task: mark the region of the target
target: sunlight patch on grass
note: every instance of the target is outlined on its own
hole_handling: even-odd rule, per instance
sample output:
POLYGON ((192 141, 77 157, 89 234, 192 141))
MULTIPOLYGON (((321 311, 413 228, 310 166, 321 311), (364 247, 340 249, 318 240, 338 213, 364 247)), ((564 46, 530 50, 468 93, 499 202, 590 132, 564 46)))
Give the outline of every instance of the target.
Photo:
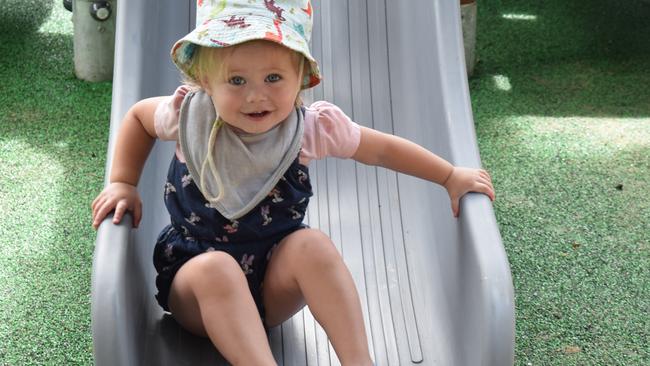
POLYGON ((530 125, 534 132, 542 136, 556 137, 563 136, 572 136, 576 143, 609 147, 618 149, 627 148, 645 147, 650 146, 650 125, 647 118, 603 118, 569 117, 558 118, 554 117, 543 117, 535 116, 530 118, 536 121, 530 125))
POLYGON ((511 85, 510 80, 507 76, 501 75, 494 75, 493 78, 495 86, 498 90, 506 91, 510 91, 512 90, 512 86, 511 85))
POLYGON ((50 34, 59 34, 72 35, 73 33, 72 13, 66 10, 60 2, 57 2, 55 6, 52 8, 52 12, 46 22, 42 24, 38 31, 39 33, 50 34))
POLYGON ((519 20, 532 21, 536 21, 537 19, 537 15, 523 14, 507 13, 509 14, 504 14, 503 13, 502 18, 510 20, 519 20))
POLYGON ((19 140, 0 140, 0 154, 3 158, 3 162, 0 166, 0 173, 5 183, 0 189, 0 210, 3 214, 3 218, 0 224, 0 242, 8 244, 0 246, 0 258, 39 256, 48 250, 50 241, 57 229, 57 208, 59 204, 59 190, 64 180, 65 169, 54 156, 39 151, 38 147, 19 140))

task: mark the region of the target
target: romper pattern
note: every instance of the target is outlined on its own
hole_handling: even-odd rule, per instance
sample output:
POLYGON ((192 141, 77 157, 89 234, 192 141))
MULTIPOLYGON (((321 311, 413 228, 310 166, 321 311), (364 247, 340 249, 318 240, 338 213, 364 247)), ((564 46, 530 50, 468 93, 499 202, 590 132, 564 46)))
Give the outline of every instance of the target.
POLYGON ((257 206, 240 218, 233 220, 227 219, 211 206, 201 193, 191 176, 185 163, 180 162, 175 155, 170 165, 164 191, 165 203, 171 217, 171 224, 165 227, 159 235, 154 251, 154 265, 157 271, 156 284, 158 291, 156 298, 162 309, 169 311, 168 300, 171 284, 174 277, 183 264, 195 256, 205 252, 219 250, 230 254, 241 266, 260 314, 264 320, 264 311, 262 297, 262 289, 265 271, 273 249, 284 237, 306 226, 302 223, 312 191, 307 168, 296 159, 271 191, 257 206))

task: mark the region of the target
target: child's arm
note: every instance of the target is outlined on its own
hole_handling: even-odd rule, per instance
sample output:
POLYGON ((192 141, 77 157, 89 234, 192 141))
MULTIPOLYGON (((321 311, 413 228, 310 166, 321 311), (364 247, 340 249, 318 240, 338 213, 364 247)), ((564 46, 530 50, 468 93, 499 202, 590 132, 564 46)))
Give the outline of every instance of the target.
POLYGON ((141 201, 136 187, 145 162, 156 138, 156 133, 154 125, 154 113, 158 105, 166 97, 158 97, 143 100, 135 104, 126 114, 118 133, 109 181, 110 182, 92 203, 92 226, 97 229, 102 221, 111 211, 115 210, 113 222, 118 224, 126 211, 131 211, 134 217, 133 226, 138 227, 141 217, 141 201))
POLYGON ((492 200, 496 199, 490 176, 485 170, 455 167, 445 160, 422 147, 408 140, 393 135, 387 134, 365 127, 361 127, 361 136, 359 146, 353 158, 358 161, 370 165, 382 166, 399 172, 422 178, 441 185, 445 187, 450 197, 454 216, 458 218, 459 210, 459 199, 468 192, 477 192, 486 194, 492 200))

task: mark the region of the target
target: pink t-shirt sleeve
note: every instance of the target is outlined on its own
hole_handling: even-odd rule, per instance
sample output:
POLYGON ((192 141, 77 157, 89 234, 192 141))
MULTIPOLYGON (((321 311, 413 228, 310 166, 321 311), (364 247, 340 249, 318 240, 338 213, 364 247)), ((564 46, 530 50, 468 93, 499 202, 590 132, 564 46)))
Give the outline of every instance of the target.
POLYGON ((180 108, 185 96, 189 90, 189 86, 183 85, 177 88, 173 95, 168 97, 156 107, 154 118, 154 128, 159 139, 164 140, 171 140, 176 141, 178 138, 178 124, 180 108))
POLYGON ((303 141, 302 148, 300 155, 300 162, 305 165, 311 161, 321 159, 329 156, 334 157, 347 159, 352 157, 357 150, 360 142, 360 126, 354 122, 338 107, 330 103, 323 101, 319 101, 314 103, 306 109, 303 141))

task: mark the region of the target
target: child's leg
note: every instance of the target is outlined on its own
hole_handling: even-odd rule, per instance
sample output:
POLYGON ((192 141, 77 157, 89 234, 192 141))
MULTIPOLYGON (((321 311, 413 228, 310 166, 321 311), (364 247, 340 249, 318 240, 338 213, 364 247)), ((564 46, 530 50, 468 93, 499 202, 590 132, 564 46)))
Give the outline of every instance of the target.
POLYGON ((192 259, 183 265, 174 278, 169 297, 169 305, 174 317, 184 328, 197 335, 208 336, 223 356, 233 365, 276 365, 271 352, 267 336, 243 272, 239 264, 227 253, 215 251, 202 254, 192 259))
POLYGON ((317 230, 311 229, 303 229, 295 232, 285 238, 273 253, 265 275, 263 294, 266 312, 266 321, 269 326, 276 326, 290 317, 307 303, 316 320, 320 323, 326 332, 343 366, 360 365, 372 365, 360 302, 351 274, 328 236, 317 230))

